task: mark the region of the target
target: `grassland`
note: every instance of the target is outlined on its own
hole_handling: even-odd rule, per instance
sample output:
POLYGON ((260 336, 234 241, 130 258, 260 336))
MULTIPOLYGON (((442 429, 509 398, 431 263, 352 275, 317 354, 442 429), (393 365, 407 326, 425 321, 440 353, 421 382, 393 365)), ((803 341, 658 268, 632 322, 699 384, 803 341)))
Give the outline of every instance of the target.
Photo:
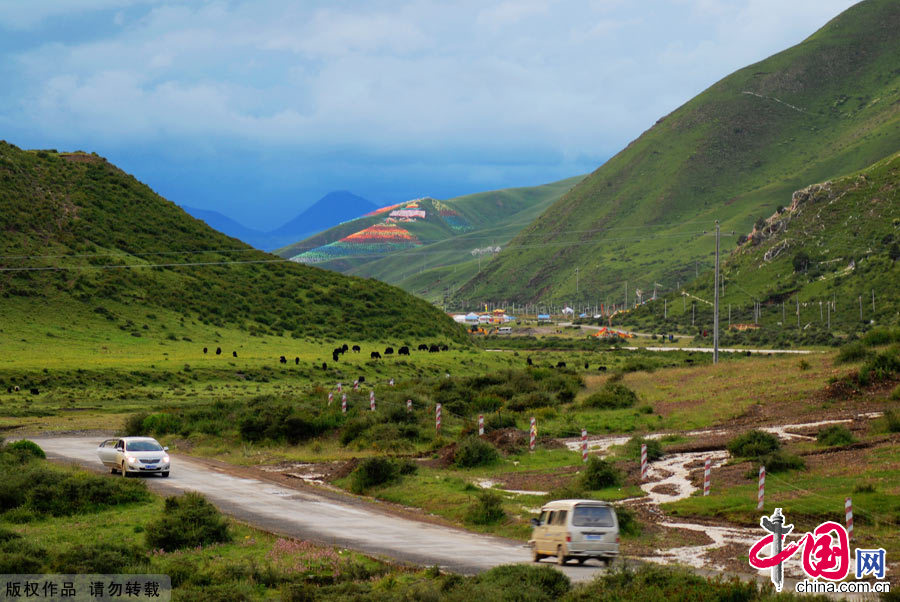
POLYGON ((896 152, 900 141, 900 77, 895 68, 900 41, 890 33, 900 27, 900 9, 891 0, 868 0, 854 5, 800 44, 728 76, 659 121, 568 193, 510 242, 506 249, 453 297, 455 301, 466 299, 596 303, 611 295, 620 303, 624 283, 648 291, 657 281, 670 290, 694 277, 696 260, 708 268, 715 247, 709 233, 718 219, 724 232, 748 233, 756 220, 773 214, 778 206, 788 206, 795 189, 860 170, 896 152))
POLYGON ((16 303, 20 300, 80 307, 109 317, 112 327, 124 325, 137 338, 148 315, 164 309, 212 327, 231 327, 252 336, 261 334, 320 339, 337 336, 368 340, 390 336, 435 336, 465 344, 461 330, 431 304, 376 281, 342 276, 336 273, 287 262, 218 233, 95 154, 24 151, 0 141, 0 296, 0 311, 12 322, 30 314, 16 303))
MULTIPOLYGON (((900 155, 895 154, 856 173, 797 191, 792 202, 759 223, 743 244, 727 256, 720 269, 726 288, 720 299, 720 321, 725 331, 728 323, 758 325, 758 330, 724 332, 723 344, 829 344, 876 326, 890 326, 900 323, 900 301, 895 284, 900 277, 900 174, 900 155), (753 312, 756 303, 760 307, 758 316, 753 312)), ((708 302, 713 296, 713 276, 708 271, 684 288, 688 296, 683 300, 671 293, 619 317, 638 329, 687 332, 695 334, 712 329, 712 308, 708 302)))

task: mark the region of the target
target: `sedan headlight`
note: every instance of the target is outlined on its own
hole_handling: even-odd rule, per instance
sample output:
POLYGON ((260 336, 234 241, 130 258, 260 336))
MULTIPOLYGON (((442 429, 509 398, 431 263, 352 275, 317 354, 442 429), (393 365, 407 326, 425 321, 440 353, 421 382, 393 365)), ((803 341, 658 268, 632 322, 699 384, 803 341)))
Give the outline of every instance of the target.
POLYGON ((170 461, 170 459, 168 455, 164 455, 162 459, 163 463, 164 463, 168 464, 170 461))
POLYGON ((126 457, 129 464, 134 464, 137 462, 137 458, 133 456, 126 457))

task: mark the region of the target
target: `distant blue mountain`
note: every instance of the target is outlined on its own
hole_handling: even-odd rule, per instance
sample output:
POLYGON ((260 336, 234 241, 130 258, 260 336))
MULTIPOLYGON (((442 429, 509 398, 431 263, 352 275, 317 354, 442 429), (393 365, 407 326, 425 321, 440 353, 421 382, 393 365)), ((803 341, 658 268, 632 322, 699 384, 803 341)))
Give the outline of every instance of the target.
POLYGON ((335 191, 327 194, 297 216, 275 230, 265 232, 246 227, 233 219, 216 211, 195 208, 183 205, 182 209, 192 216, 205 222, 212 228, 261 250, 270 251, 303 239, 341 223, 361 216, 377 209, 378 205, 347 191, 335 191))

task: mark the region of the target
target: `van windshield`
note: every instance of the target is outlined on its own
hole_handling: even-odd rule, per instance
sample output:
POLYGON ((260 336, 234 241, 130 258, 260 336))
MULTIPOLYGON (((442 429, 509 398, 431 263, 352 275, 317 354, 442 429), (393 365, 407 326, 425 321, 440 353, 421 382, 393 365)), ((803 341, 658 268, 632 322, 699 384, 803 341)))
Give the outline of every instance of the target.
POLYGON ((612 509, 604 506, 576 506, 574 510, 572 521, 573 526, 594 527, 613 527, 612 509))

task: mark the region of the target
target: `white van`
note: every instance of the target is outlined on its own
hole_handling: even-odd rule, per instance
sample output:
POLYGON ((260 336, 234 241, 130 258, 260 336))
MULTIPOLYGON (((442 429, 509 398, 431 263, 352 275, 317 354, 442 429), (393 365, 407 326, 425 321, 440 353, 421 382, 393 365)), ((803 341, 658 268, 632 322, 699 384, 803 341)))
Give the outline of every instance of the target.
POLYGON ((499 334, 511 334, 512 330, 512 328, 507 326, 503 327, 500 327, 498 330, 499 334))
POLYGON ((574 558, 580 565, 590 558, 596 558, 608 565, 619 555, 619 526, 614 507, 605 501, 568 499, 550 502, 542 507, 540 518, 532 519, 533 531, 529 544, 532 550, 532 559, 536 562, 547 556, 555 556, 557 563, 561 565, 574 558))

